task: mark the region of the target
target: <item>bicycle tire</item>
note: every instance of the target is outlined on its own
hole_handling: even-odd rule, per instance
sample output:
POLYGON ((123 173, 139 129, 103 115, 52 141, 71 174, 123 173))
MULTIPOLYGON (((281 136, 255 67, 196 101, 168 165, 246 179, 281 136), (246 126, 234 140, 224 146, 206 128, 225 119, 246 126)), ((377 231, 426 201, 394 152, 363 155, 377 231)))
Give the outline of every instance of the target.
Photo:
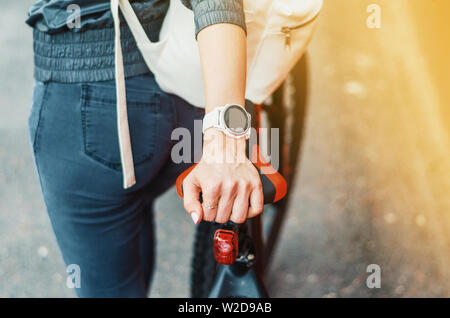
POLYGON ((197 227, 195 235, 191 272, 191 296, 194 298, 207 298, 213 285, 217 270, 217 264, 214 257, 213 248, 213 236, 215 232, 221 225, 209 222, 201 222, 197 227))
MULTIPOLYGON (((280 163, 279 170, 286 180, 288 187, 287 195, 281 200, 271 205, 275 208, 273 215, 273 219, 269 227, 265 230, 268 234, 264 236, 264 240, 265 248, 264 252, 265 258, 265 271, 267 271, 274 252, 281 228, 286 217, 286 212, 290 199, 291 190, 296 176, 298 172, 297 168, 300 164, 304 130, 308 92, 308 57, 306 53, 292 70, 290 76, 292 91, 286 93, 286 83, 275 92, 273 99, 273 105, 281 105, 281 109, 275 107, 275 111, 270 112, 271 107, 265 108, 269 111, 268 118, 271 127, 280 127, 280 163), (287 99, 291 99, 292 106, 289 110, 287 99), (289 120, 291 122, 290 129, 286 132, 289 120), (292 124, 295 119, 295 125, 292 124)), ((267 222, 268 217, 263 217, 263 223, 267 222)))

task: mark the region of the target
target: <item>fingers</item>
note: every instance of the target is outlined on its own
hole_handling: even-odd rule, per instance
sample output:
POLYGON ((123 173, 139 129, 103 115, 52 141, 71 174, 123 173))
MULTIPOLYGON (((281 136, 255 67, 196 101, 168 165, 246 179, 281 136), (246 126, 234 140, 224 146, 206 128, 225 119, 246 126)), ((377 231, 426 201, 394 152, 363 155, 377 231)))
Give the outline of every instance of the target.
POLYGON ((219 223, 225 223, 230 220, 236 223, 241 223, 245 222, 247 218, 253 217, 261 213, 263 209, 263 198, 262 187, 260 182, 256 184, 244 181, 229 181, 226 183, 209 184, 201 186, 203 199, 203 220, 210 222, 215 221, 219 223))
POLYGON ((206 183, 202 185, 203 206, 204 216, 204 220, 210 222, 214 221, 216 219, 221 191, 221 185, 218 183, 206 183))
POLYGON ((251 189, 250 184, 246 183, 240 183, 239 190, 235 199, 234 202, 230 219, 232 221, 235 223, 244 223, 247 218, 248 211, 249 207, 249 198, 251 189))
POLYGON ((263 195, 261 182, 255 168, 249 170, 248 165, 238 168, 232 166, 223 168, 219 170, 214 165, 201 165, 199 164, 183 182, 184 200, 185 208, 192 218, 195 224, 203 220, 210 222, 215 221, 219 223, 225 223, 230 220, 236 223, 241 223, 245 222, 247 218, 253 217, 261 213, 263 209, 263 195), (202 195, 202 204, 200 201, 200 195, 202 195))
POLYGON ((184 206, 185 210, 189 213, 194 223, 197 224, 202 220, 203 216, 203 209, 199 199, 201 188, 198 184, 195 178, 186 178, 183 182, 183 192, 184 206))
POLYGON ((222 191, 217 213, 215 221, 219 223, 226 223, 230 218, 232 212, 234 201, 237 195, 238 189, 238 184, 233 182, 229 182, 222 187, 222 191))
POLYGON ((247 216, 249 219, 258 215, 263 212, 264 199, 261 182, 259 182, 259 184, 253 188, 253 189, 250 195, 250 205, 247 216))

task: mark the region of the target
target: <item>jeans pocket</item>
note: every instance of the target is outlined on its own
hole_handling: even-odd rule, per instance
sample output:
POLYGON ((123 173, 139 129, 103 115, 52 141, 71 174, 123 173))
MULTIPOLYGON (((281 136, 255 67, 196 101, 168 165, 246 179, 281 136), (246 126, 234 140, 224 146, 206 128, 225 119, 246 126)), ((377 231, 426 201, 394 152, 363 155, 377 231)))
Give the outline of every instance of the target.
POLYGON ((34 152, 36 151, 37 145, 36 145, 38 137, 38 132, 41 120, 41 110, 43 106, 46 96, 47 88, 47 84, 42 82, 36 81, 33 91, 32 104, 28 117, 28 125, 30 142, 34 152))
MULTIPOLYGON (((96 84, 82 84, 82 90, 81 113, 84 151, 86 155, 108 167, 118 171, 121 170, 121 162, 117 128, 116 97, 116 93, 115 86, 108 82, 107 83, 112 85, 96 84)), ((158 127, 158 114, 160 107, 160 95, 157 91, 151 90, 126 89, 128 119, 134 164, 136 165, 151 160, 154 156, 158 127)))

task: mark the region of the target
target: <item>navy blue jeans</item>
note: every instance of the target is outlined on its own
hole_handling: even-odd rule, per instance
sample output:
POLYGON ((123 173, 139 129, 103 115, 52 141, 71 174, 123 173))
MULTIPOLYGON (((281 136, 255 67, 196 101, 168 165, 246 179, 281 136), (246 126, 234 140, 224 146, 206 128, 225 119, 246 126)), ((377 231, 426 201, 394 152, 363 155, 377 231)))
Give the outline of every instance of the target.
MULTIPOLYGON (((117 131, 115 81, 74 84, 36 82, 31 110, 28 120, 31 144, 44 200, 56 238, 66 264, 77 264, 81 271, 81 288, 75 289, 79 297, 146 297, 151 280, 154 258, 154 230, 152 218, 152 205, 155 198, 174 184, 176 177, 190 165, 171 161, 171 150, 175 142, 171 140, 172 129, 183 126, 193 132, 194 120, 203 118, 204 110, 193 107, 178 97, 164 93, 155 82, 152 74, 126 79, 126 91, 129 122, 137 183, 129 189, 123 189, 117 131)), ((198 153, 202 149, 194 149, 198 153)))

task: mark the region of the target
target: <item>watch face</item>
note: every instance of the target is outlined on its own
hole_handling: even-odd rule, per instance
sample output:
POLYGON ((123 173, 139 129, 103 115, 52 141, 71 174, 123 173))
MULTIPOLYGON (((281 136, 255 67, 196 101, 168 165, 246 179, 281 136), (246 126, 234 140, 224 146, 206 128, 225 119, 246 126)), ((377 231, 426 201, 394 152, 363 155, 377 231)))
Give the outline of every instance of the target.
POLYGON ((247 129, 249 125, 248 121, 248 117, 245 111, 241 106, 235 105, 231 105, 225 110, 224 117, 224 121, 225 125, 231 132, 236 134, 240 134, 244 133, 247 129))

